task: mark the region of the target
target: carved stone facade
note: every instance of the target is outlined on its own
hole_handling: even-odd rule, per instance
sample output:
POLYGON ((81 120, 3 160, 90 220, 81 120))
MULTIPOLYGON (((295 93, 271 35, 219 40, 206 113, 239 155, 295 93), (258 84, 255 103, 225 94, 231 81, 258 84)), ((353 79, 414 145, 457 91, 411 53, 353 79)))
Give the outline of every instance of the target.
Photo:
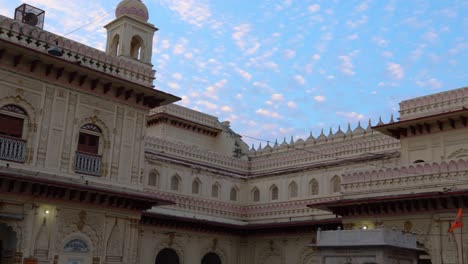
MULTIPOLYGON (((21 263, 24 258, 35 259, 40 263, 155 263, 162 251, 186 264, 199 263, 207 256, 213 256, 224 264, 294 263, 307 264, 318 263, 316 244, 316 229, 354 229, 384 226, 415 234, 424 257, 434 263, 457 263, 458 244, 468 242, 446 232, 459 207, 467 208, 468 138, 467 117, 468 87, 402 102, 400 120, 355 125, 302 139, 270 143, 250 149, 230 127, 229 122, 219 122, 218 118, 173 104, 179 98, 150 88, 154 77, 154 71, 148 60, 155 27, 147 23, 144 6, 140 0, 123 0, 120 6, 118 22, 110 24, 107 51, 102 52, 0 15, 0 108, 13 105, 23 109, 21 137, 15 140, 24 145, 23 162, 0 159, 0 227, 8 236, 4 243, 10 261, 21 263), (101 163, 99 173, 91 175, 77 169, 77 158, 82 144, 89 144, 97 153, 84 153, 101 163), (133 32, 141 37, 126 35, 114 42, 116 34, 122 33, 125 23, 131 23, 133 32), (47 49, 56 41, 63 54, 60 58, 48 56, 47 49), (144 57, 133 57, 131 51, 144 48, 144 57), (89 125, 97 127, 94 132, 82 130, 89 125), (119 52, 121 42, 127 42, 123 53, 119 52)), ((0 110, 1 115, 15 115, 0 110)))

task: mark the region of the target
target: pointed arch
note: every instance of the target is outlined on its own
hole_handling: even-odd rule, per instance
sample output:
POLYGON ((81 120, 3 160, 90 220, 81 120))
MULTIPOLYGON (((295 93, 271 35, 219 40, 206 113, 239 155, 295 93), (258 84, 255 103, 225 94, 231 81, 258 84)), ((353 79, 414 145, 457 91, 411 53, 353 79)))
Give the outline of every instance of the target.
POLYGON ((151 171, 148 176, 148 185, 154 187, 158 187, 159 185, 159 172, 155 169, 151 171))
POLYGON ((130 56, 135 59, 138 60, 142 60, 144 59, 144 55, 143 53, 144 49, 143 40, 140 36, 136 35, 132 37, 132 38, 130 46, 130 56))
POLYGON ((294 181, 293 181, 289 184, 288 188, 288 192, 289 198, 297 198, 298 196, 298 186, 296 182, 294 181))
POLYGON ((259 202, 260 200, 260 190, 256 187, 254 187, 251 192, 252 200, 254 202, 259 202))
POLYGON ((220 191, 221 187, 219 183, 217 182, 216 182, 212 185, 212 189, 211 196, 214 198, 219 198, 220 191))
POLYGON ((119 34, 116 34, 113 38, 111 44, 110 50, 110 54, 116 56, 120 55, 120 38, 119 34))
POLYGON ((192 194, 200 194, 200 192, 201 182, 198 177, 194 179, 192 183, 192 194))
POLYGON ((309 183, 309 189, 310 195, 318 195, 320 190, 319 189, 319 183, 316 179, 312 179, 309 183))
POLYGON ((335 175, 331 180, 331 192, 333 193, 337 193, 341 191, 341 178, 337 175, 335 175))
POLYGON ((279 191, 278 187, 274 184, 270 187, 270 199, 273 200, 278 200, 279 196, 279 191))
POLYGON ((238 193, 238 188, 235 186, 234 185, 231 189, 230 194, 230 200, 233 201, 237 201, 238 193))
POLYGON ((181 178, 180 177, 178 174, 174 174, 171 178, 170 184, 171 182, 170 190, 175 191, 180 191, 181 178))

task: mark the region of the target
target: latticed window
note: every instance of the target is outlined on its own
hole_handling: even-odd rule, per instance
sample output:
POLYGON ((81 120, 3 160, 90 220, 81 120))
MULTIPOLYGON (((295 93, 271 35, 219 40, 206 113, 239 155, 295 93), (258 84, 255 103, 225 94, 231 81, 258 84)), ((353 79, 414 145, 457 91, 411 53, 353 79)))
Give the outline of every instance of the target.
POLYGON ((340 192, 341 190, 341 180, 339 176, 334 176, 331 181, 332 191, 334 193, 340 192))
POLYGON ((23 134, 24 119, 27 117, 26 112, 21 108, 15 105, 7 105, 0 108, 0 135, 8 136, 18 138, 22 138, 23 134))
POLYGON ((92 124, 86 124, 81 127, 79 135, 78 150, 80 152, 95 154, 97 155, 99 150, 99 144, 100 136, 102 132, 100 128, 92 124))
POLYGON ((158 186, 159 174, 157 171, 153 171, 149 173, 148 180, 148 185, 151 186, 155 187, 158 186))
POLYGON ((253 201, 256 202, 260 201, 260 193, 259 189, 256 188, 252 191, 253 201))
POLYGON ((313 195, 318 195, 319 193, 319 184, 317 180, 316 179, 312 179, 314 180, 311 180, 309 184, 310 186, 310 194, 313 195))
POLYGON ((192 193, 195 194, 199 194, 200 192, 200 181, 197 179, 195 179, 192 183, 192 193))
POLYGON ((296 198, 298 195, 298 186, 295 181, 291 182, 288 188, 289 190, 289 197, 292 198, 296 198))
POLYGON ((270 190, 271 190, 271 200, 276 200, 278 199, 279 191, 277 186, 275 185, 273 185, 270 190))
POLYGON ((172 175, 171 182, 171 190, 176 191, 178 191, 179 190, 180 180, 178 176, 179 175, 174 175, 173 177, 172 175))
POLYGON ((217 184, 213 184, 212 187, 212 197, 218 197, 219 195, 219 185, 217 184))
POLYGON ((233 201, 237 201, 237 189, 234 187, 233 187, 230 192, 230 200, 233 201))

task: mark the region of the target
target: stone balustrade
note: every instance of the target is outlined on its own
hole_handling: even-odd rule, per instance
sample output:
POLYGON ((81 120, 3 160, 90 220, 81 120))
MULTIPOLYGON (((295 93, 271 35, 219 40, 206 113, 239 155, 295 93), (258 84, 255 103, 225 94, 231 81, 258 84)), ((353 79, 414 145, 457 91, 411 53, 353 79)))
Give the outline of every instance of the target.
POLYGON ((152 87, 155 73, 151 66, 122 57, 113 56, 104 52, 74 41, 38 28, 21 23, 21 21, 14 20, 0 15, 0 39, 20 45, 36 51, 37 52, 47 54, 48 49, 52 46, 57 44, 64 54, 61 59, 76 63, 94 70, 133 82, 148 87, 152 87))
POLYGON ((351 247, 376 246, 389 246, 401 248, 417 250, 417 239, 415 235, 402 233, 401 231, 383 229, 374 229, 342 230, 317 231, 317 247, 331 247, 335 246, 344 247, 346 246, 351 247))
POLYGON ((400 104, 400 120, 406 120, 420 117, 435 114, 451 111, 459 109, 468 105, 468 86, 463 88, 457 89, 435 94, 433 94, 426 96, 418 97, 414 99, 403 101, 400 104))
POLYGON ((204 150, 178 143, 176 143, 159 138, 155 137, 146 137, 145 143, 145 147, 147 151, 154 151, 163 152, 176 157, 182 157, 187 160, 203 162, 209 164, 214 164, 221 168, 225 168, 237 171, 242 173, 247 172, 249 166, 249 162, 238 159, 233 157, 223 156, 216 153, 204 150))
POLYGON ((87 153, 80 152, 76 152, 75 167, 75 172, 77 173, 95 176, 101 176, 101 163, 102 157, 98 155, 95 155, 87 153))
POLYGON ((388 168, 370 171, 356 172, 343 175, 342 180, 343 194, 362 191, 375 191, 390 190, 395 188, 408 187, 413 187, 416 185, 435 185, 440 187, 441 183, 453 184, 455 179, 464 180, 468 174, 468 160, 462 159, 457 160, 443 161, 439 163, 435 162, 431 163, 422 163, 415 165, 406 166, 394 168, 388 168))
POLYGON ((175 104, 170 104, 172 105, 168 105, 161 107, 155 108, 150 111, 150 115, 161 113, 165 113, 182 118, 183 119, 195 122, 196 123, 219 129, 221 126, 217 118, 217 117, 189 109, 175 104))
POLYGON ((25 162, 25 149, 26 141, 23 140, 18 138, 10 137, 2 135, 1 137, 0 135, 0 159, 9 161, 18 162, 22 163, 25 162))

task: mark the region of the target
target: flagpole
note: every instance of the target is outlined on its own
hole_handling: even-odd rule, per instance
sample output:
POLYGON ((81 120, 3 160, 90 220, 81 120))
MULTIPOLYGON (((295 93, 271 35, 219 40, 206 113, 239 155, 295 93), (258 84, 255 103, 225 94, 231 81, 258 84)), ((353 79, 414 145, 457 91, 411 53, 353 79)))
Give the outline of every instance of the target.
POLYGON ((464 264, 464 259, 463 244, 464 244, 463 241, 463 226, 459 229, 461 230, 460 235, 461 233, 461 252, 462 264, 464 264))

